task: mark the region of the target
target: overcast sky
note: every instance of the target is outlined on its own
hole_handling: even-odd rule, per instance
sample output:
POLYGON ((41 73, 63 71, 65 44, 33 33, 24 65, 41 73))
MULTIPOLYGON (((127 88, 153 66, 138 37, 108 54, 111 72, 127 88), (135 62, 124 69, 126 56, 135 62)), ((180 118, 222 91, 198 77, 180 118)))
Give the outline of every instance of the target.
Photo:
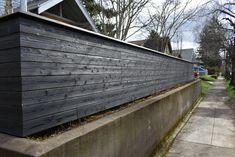
MULTIPOLYGON (((195 48, 195 50, 198 46, 197 42, 196 41, 196 36, 201 29, 205 20, 204 18, 199 18, 195 20, 197 21, 190 21, 183 26, 179 31, 178 35, 182 34, 182 48, 195 48), (197 30, 198 32, 196 32, 197 30)), ((145 39, 148 35, 148 33, 144 31, 140 31, 128 39, 130 41, 134 40, 145 39)), ((190 3, 190 8, 193 7, 194 7, 199 4, 205 3, 205 0, 193 0, 191 4, 190 3)), ((172 41, 172 45, 173 49, 176 49, 181 47, 181 44, 177 43, 175 38, 172 41)), ((152 1, 155 5, 159 5, 164 0, 152 0, 152 1)), ((144 10, 142 15, 146 14, 144 10)), ((150 8, 151 8, 151 6, 147 6, 150 8)), ((187 0, 182 0, 185 1, 187 0)))
MULTIPOLYGON (((195 20, 197 21, 190 21, 184 25, 180 30, 179 28, 179 35, 182 34, 182 48, 195 48, 195 50, 198 46, 197 42, 196 41, 196 35, 198 35, 202 27, 205 20, 205 18, 199 18, 195 20)), ((128 41, 146 39, 148 35, 148 32, 144 31, 138 31, 138 33, 137 33, 128 39, 128 41)), ((191 4, 190 5, 191 8, 194 7, 199 4, 205 3, 206 0, 192 0, 191 4)), ((181 47, 181 44, 176 42, 176 41, 175 37, 172 41, 172 45, 173 49, 176 49, 181 47)), ((154 4, 153 5, 159 5, 165 0, 153 0, 150 2, 154 4)), ((141 16, 144 17, 148 14, 148 11, 144 9, 141 16)), ((5 0, 0 0, 0 9, 1 11, 1 6, 3 6, 5 0)), ((154 12, 154 9, 150 6, 152 6, 150 3, 147 8, 151 10, 150 11, 154 12)), ((228 2, 230 0, 217 0, 215 1, 220 1, 220 3, 228 2)), ((18 2, 20 0, 13 0, 13 2, 18 2)), ((181 0, 185 2, 188 0, 181 0)), ((133 30, 129 32, 131 33, 135 30, 133 30)), ((13 4, 15 5, 15 3, 13 4)))

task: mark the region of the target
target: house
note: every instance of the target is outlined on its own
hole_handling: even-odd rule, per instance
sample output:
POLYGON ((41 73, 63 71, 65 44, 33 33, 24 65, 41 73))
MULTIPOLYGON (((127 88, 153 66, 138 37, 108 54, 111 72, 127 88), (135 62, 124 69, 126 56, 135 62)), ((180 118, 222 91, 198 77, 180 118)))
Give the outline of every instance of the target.
MULTIPOLYGON (((90 30, 97 32, 99 32, 98 31, 94 22, 85 8, 80 0, 28 0, 27 6, 27 10, 30 12, 46 17, 62 22, 73 25, 90 30)), ((19 8, 15 9, 17 10, 18 9, 19 11, 19 8)))
POLYGON ((179 57, 185 60, 192 62, 194 65, 193 71, 197 73, 200 76, 206 75, 208 74, 208 70, 203 67, 203 63, 200 59, 196 58, 196 55, 193 48, 188 48, 190 49, 173 50, 173 53, 174 55, 179 57))
POLYGON ((194 70, 193 68, 194 72, 195 72, 199 74, 199 76, 208 75, 208 70, 203 67, 204 66, 194 64, 194 70))
POLYGON ((130 41, 130 43, 140 46, 143 46, 144 48, 144 45, 146 41, 147 40, 137 40, 135 41, 130 41))
POLYGON ((173 51, 172 50, 171 42, 169 40, 167 43, 164 47, 163 49, 161 46, 161 44, 156 43, 156 41, 154 40, 148 41, 148 44, 145 43, 147 43, 147 39, 144 40, 130 41, 130 43, 140 46, 146 47, 154 50, 162 52, 166 54, 172 54, 173 51))
POLYGON ((192 62, 196 62, 196 56, 194 52, 194 49, 193 48, 189 48, 189 49, 173 50, 173 53, 174 55, 179 57, 185 60, 192 62))

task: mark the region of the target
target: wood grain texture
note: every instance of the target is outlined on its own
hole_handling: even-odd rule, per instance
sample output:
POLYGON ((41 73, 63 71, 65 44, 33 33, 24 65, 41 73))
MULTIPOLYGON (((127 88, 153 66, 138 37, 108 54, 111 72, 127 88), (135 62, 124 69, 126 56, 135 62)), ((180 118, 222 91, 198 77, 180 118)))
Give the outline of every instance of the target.
MULTIPOLYGON (((158 53, 106 38, 80 30, 75 29, 27 15, 21 15, 18 24, 13 17, 14 25, 11 33, 0 35, 0 43, 5 44, 0 47, 0 98, 4 103, 2 108, 6 111, 11 111, 6 105, 14 107, 20 104, 21 110, 12 109, 12 113, 21 113, 22 130, 16 135, 21 136, 25 136, 89 115, 115 107, 175 86, 181 84, 191 81, 193 78, 193 64, 185 61, 164 55, 158 53), (19 28, 19 32, 15 31, 14 28, 19 28), (20 94, 20 97, 14 96, 20 94)), ((0 27, 5 30, 6 20, 0 27)), ((12 130, 7 133, 15 134, 12 130)), ((4 131, 0 125, 0 131, 4 131)))
POLYGON ((10 19, 5 20, 0 20, 0 131, 10 134, 17 135, 21 136, 23 132, 22 131, 23 122, 22 120, 23 116, 22 107, 21 83, 21 79, 20 75, 21 71, 20 67, 20 46, 19 19, 15 18, 16 19, 10 19))

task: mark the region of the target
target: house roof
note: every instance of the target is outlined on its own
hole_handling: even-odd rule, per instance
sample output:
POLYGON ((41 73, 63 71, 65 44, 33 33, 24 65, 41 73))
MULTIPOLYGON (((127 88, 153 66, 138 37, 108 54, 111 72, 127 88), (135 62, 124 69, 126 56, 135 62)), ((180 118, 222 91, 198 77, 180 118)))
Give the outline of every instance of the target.
POLYGON ((147 40, 138 40, 136 41, 130 41, 130 43, 135 44, 140 46, 144 46, 144 45, 146 41, 147 40))
POLYGON ((28 0, 28 10, 36 12, 38 14, 40 14, 44 12, 61 3, 63 4, 65 15, 66 15, 73 19, 74 22, 88 24, 91 28, 93 31, 98 32, 98 30, 95 25, 94 22, 85 8, 80 0, 28 0))
POLYGON ((195 56, 194 49, 192 48, 188 49, 184 49, 178 50, 173 50, 173 53, 176 55, 180 55, 182 59, 187 60, 191 62, 195 62, 195 56))
MULTIPOLYGON (((143 40, 130 41, 130 43, 135 44, 139 46, 144 46, 147 40, 147 39, 143 40)), ((167 48, 169 49, 169 53, 172 53, 172 48, 171 43, 169 40, 165 48, 166 51, 166 47, 167 48), (168 46, 169 47, 167 47, 167 46, 168 46)), ((157 44, 156 47, 158 46, 157 44)))

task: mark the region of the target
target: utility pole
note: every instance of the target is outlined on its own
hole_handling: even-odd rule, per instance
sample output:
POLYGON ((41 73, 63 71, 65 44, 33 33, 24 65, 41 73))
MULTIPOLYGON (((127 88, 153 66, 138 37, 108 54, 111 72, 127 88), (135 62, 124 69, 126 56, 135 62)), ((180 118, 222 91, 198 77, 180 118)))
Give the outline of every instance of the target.
POLYGON ((5 15, 7 15, 13 13, 13 11, 12 0, 5 0, 5 15))

